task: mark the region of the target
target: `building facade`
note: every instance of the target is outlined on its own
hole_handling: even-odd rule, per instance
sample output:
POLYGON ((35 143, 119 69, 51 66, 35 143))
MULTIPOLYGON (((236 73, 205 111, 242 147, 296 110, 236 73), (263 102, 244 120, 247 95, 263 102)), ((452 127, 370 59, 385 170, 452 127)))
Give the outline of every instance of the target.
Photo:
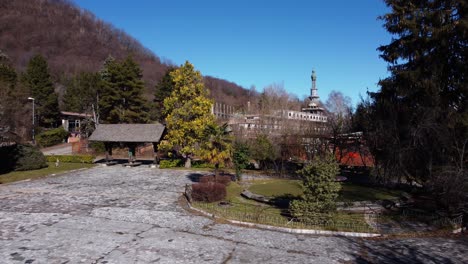
POLYGON ((326 111, 321 106, 317 89, 316 84, 317 77, 315 71, 312 71, 311 79, 312 83, 310 95, 308 98, 309 102, 306 108, 303 108, 299 111, 288 109, 283 109, 275 111, 271 114, 236 114, 230 113, 229 124, 232 128, 234 132, 249 137, 255 136, 255 135, 260 133, 274 135, 295 134, 299 135, 310 134, 321 134, 325 133, 327 128, 326 126, 327 120, 326 111))

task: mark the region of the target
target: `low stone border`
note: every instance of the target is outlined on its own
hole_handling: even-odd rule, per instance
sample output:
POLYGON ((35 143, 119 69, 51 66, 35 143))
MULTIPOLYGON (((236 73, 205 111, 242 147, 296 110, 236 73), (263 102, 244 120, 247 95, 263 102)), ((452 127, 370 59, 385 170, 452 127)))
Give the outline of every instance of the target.
MULTIPOLYGON (((279 227, 261 224, 258 224, 222 218, 228 222, 234 224, 238 224, 258 228, 282 232, 300 234, 304 234, 327 235, 337 236, 354 237, 377 237, 382 236, 382 234, 374 233, 346 232, 344 231, 313 230, 314 229, 296 229, 283 227, 279 227)), ((194 207, 189 203, 187 203, 189 208, 202 214, 206 216, 216 218, 217 216, 194 207)), ((217 217, 220 218, 222 217, 217 217)))

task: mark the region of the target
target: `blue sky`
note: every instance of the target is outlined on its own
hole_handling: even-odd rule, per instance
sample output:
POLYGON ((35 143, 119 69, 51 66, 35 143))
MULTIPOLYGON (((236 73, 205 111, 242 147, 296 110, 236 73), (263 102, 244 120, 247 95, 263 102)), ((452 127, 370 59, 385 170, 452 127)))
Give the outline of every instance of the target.
POLYGON ((77 5, 92 12, 101 19, 127 32, 160 57, 179 65, 189 59, 202 74, 229 80, 247 88, 254 85, 258 92, 271 83, 283 84, 285 89, 301 98, 308 95, 311 84, 309 77, 313 68, 317 73, 317 87, 322 100, 326 100, 330 91, 337 90, 352 98, 353 104, 359 102, 359 95, 365 96, 366 90, 375 91, 379 80, 388 76, 386 63, 378 57, 377 47, 389 43, 391 37, 382 26, 382 22, 376 18, 388 11, 382 0, 311 0, 307 1, 243 0, 230 1, 216 0, 174 0, 170 1, 148 0, 131 1, 127 0, 102 1, 90 0, 75 0, 77 5))

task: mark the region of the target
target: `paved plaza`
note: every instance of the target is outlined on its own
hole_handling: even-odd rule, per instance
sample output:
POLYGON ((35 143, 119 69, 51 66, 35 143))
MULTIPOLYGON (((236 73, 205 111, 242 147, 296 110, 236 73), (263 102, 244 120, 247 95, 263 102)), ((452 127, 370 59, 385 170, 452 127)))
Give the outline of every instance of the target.
POLYGON ((181 205, 180 199, 185 184, 190 182, 192 172, 152 169, 145 167, 129 168, 115 167, 97 167, 48 178, 5 185, 0 185, 0 263, 200 263, 416 263, 468 263, 468 240, 467 236, 393 239, 371 239, 291 234, 217 223, 208 218, 187 212, 181 205))

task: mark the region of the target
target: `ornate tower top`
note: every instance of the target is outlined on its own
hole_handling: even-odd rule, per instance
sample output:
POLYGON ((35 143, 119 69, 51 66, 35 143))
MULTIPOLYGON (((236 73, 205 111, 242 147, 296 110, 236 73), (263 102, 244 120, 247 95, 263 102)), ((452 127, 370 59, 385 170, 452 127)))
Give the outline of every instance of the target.
POLYGON ((316 71, 312 70, 311 81, 312 79, 311 96, 308 98, 311 100, 311 104, 313 104, 317 105, 319 97, 317 91, 316 85, 316 81, 317 77, 315 72, 316 71))
POLYGON ((311 93, 309 97, 310 103, 308 104, 308 108, 304 108, 303 111, 305 111, 318 114, 323 112, 323 110, 320 106, 319 101, 319 96, 317 90, 316 83, 317 77, 315 71, 316 70, 312 70, 311 79, 312 82, 311 93))

